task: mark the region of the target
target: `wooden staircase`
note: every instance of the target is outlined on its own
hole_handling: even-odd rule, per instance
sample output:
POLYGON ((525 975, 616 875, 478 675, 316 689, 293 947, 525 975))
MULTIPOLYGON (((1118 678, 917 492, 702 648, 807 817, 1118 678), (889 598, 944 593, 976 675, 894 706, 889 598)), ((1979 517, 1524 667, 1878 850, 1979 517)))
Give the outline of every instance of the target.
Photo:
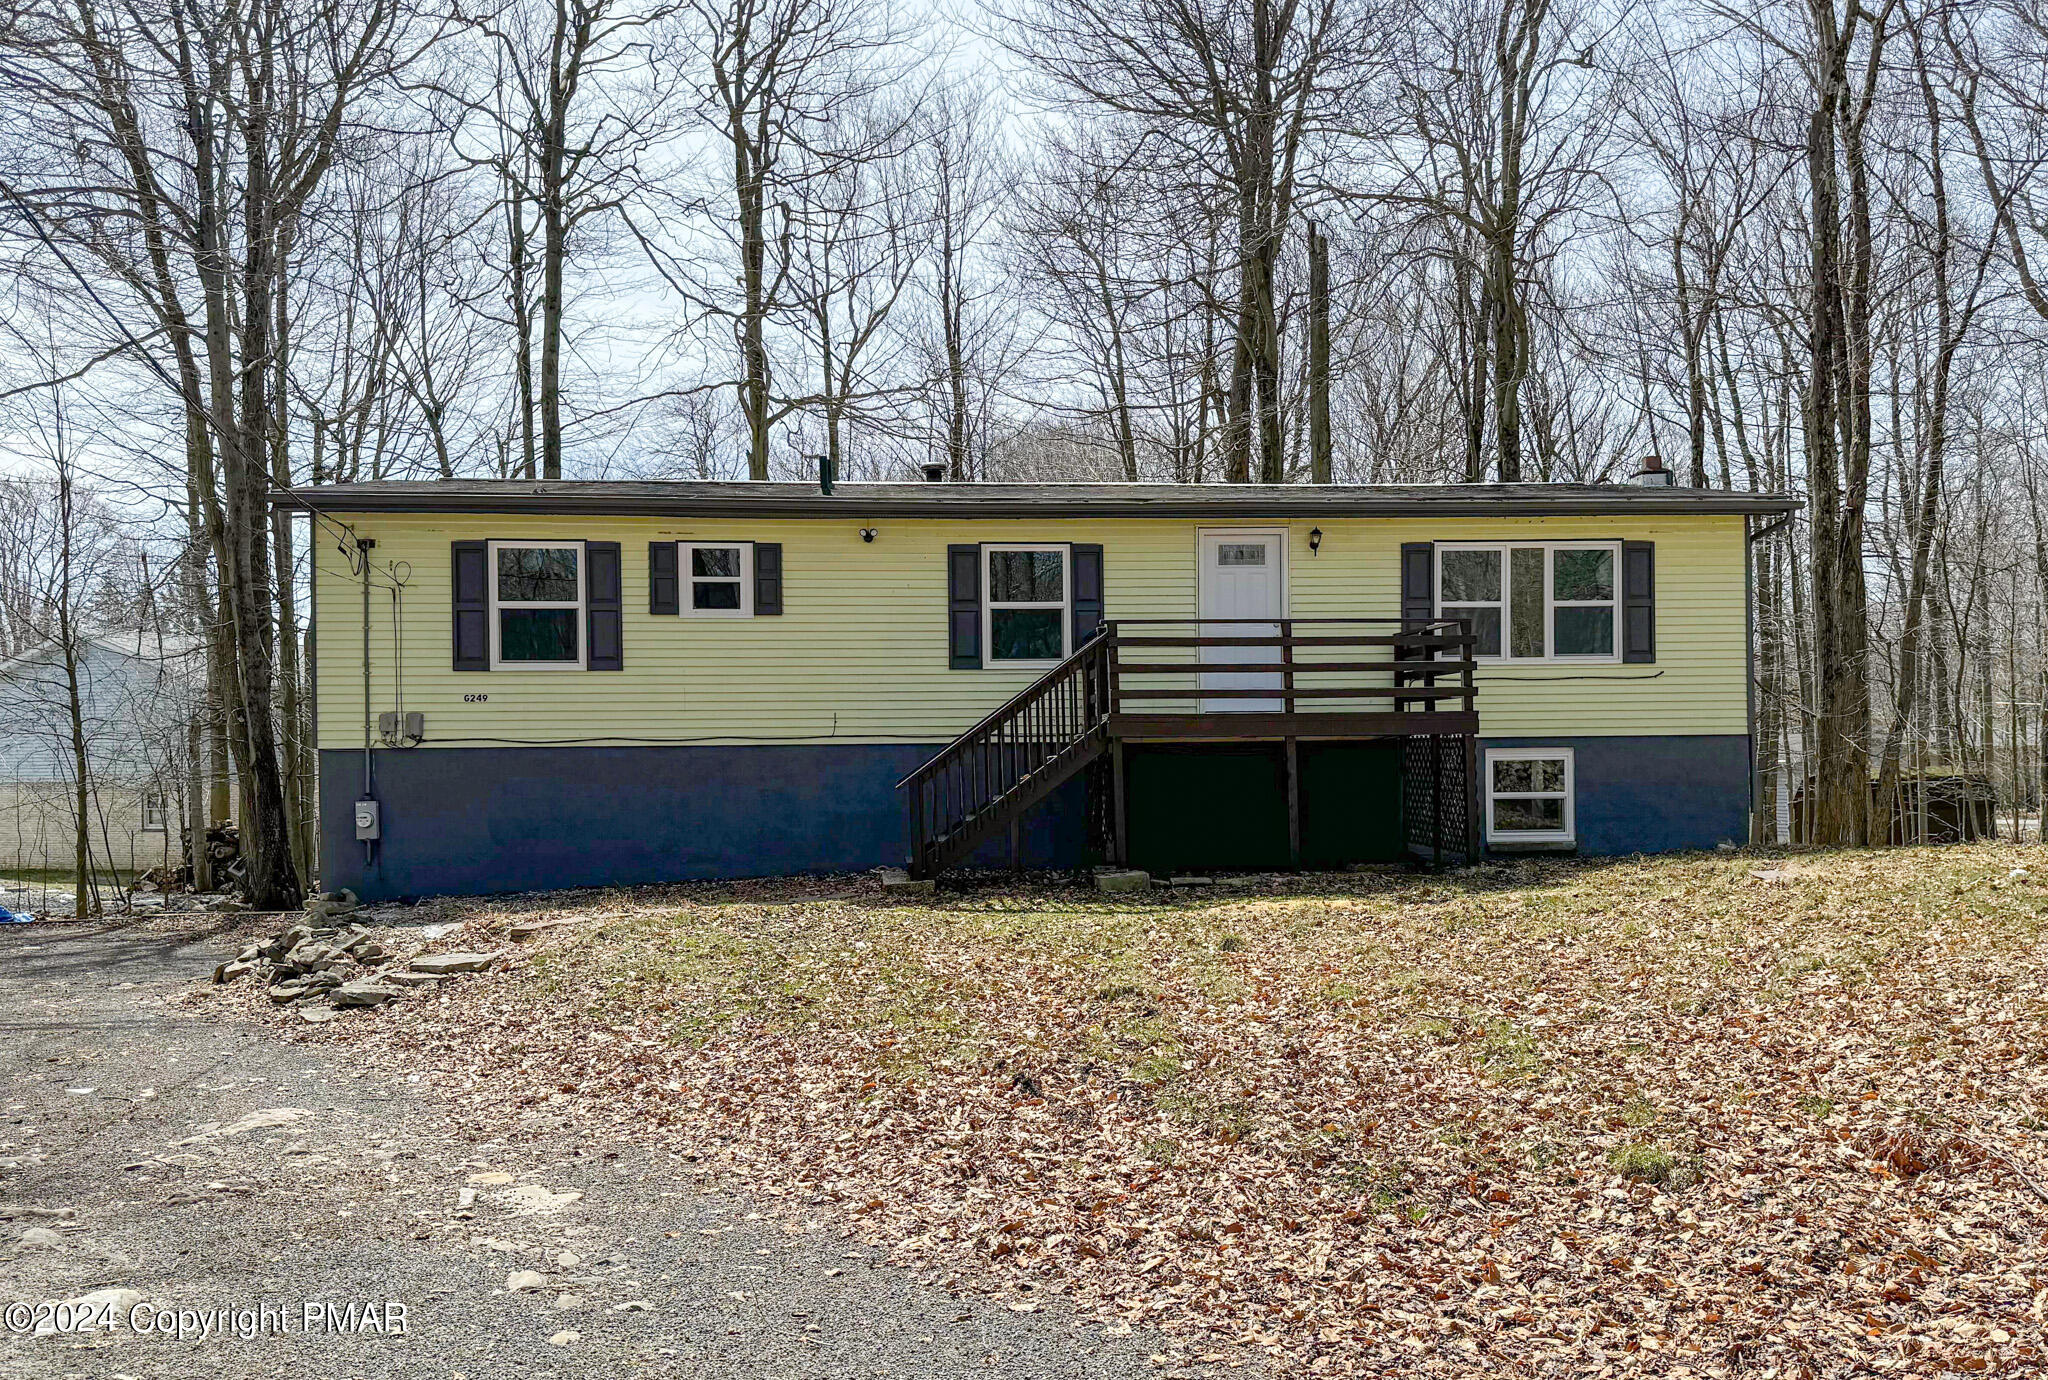
POLYGON ((928 877, 959 863, 984 842, 1009 829, 1028 810, 1108 750, 1111 704, 1112 638, 1099 634, 897 784, 907 795, 912 853, 909 870, 913 876, 928 877))

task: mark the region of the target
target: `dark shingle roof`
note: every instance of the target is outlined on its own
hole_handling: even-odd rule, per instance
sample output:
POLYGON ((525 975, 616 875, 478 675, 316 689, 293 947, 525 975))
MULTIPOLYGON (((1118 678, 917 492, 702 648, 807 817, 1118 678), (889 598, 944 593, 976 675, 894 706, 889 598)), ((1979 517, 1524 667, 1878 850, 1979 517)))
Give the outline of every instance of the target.
POLYGON ((282 508, 336 512, 495 513, 678 516, 926 516, 981 517, 1077 516, 1270 518, 1330 516, 1418 516, 1772 514, 1794 511, 1800 500, 1781 495, 1601 484, 1269 485, 1122 483, 1056 484, 960 483, 839 483, 829 496, 807 482, 456 480, 338 484, 275 491, 271 501, 282 508))

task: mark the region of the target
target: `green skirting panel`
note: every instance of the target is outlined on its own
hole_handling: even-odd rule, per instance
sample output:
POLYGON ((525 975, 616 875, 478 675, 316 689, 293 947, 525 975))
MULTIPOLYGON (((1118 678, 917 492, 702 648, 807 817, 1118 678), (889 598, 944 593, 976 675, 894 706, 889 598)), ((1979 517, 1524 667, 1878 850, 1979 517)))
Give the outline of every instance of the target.
MULTIPOLYGON (((1129 849, 1132 865, 1157 873, 1288 867, 1289 857, 1284 744, 1277 743, 1128 745, 1126 763, 1129 849)), ((1328 868, 1366 862, 1393 862, 1402 859, 1401 794, 1402 756, 1399 740, 1385 742, 1300 744, 1302 867, 1328 868)))

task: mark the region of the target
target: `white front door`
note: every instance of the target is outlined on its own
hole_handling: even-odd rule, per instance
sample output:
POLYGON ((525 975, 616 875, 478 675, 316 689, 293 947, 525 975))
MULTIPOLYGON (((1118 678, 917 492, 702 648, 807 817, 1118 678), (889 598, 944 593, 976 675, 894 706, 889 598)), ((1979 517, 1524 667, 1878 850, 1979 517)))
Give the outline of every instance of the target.
MULTIPOLYGON (((1233 625, 1204 624, 1202 637, 1271 636, 1281 631, 1278 620, 1285 616, 1285 533, 1278 531, 1202 531, 1198 534, 1199 614, 1203 620, 1251 620, 1233 625)), ((1277 697, 1211 696, 1208 691, 1253 688, 1279 688, 1284 684, 1282 672, 1203 672, 1203 712, 1281 712, 1284 702, 1277 697)), ((1283 658, 1277 646, 1204 646, 1200 658, 1205 665, 1278 662, 1283 658)))

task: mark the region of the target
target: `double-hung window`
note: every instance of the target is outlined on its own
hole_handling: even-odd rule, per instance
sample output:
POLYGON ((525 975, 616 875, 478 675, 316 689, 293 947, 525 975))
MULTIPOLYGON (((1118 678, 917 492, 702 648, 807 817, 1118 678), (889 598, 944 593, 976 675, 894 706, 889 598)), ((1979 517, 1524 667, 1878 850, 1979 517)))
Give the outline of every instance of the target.
POLYGON ((753 544, 749 542, 680 542, 682 593, 681 611, 684 616, 709 617, 750 617, 753 613, 753 544))
POLYGON ((1487 750, 1485 755, 1486 787, 1486 832, 1489 843, 1569 844, 1575 841, 1573 751, 1567 748, 1509 748, 1487 750))
POLYGON ((167 829, 168 803, 166 794, 158 789, 143 792, 140 809, 141 818, 140 829, 145 832, 163 832, 167 829))
POLYGON ((1062 544, 984 546, 984 640, 990 663, 1055 664, 1067 655, 1072 603, 1068 545, 1062 544))
POLYGON ((1437 616, 1470 620, 1476 640, 1475 652, 1478 657, 1528 661, 1618 661, 1620 602, 1618 595, 1619 544, 1581 543, 1446 544, 1437 547, 1437 616))
POLYGON ((582 669, 585 658, 584 548, 582 542, 496 541, 490 543, 491 597, 491 663, 494 668, 582 669))

